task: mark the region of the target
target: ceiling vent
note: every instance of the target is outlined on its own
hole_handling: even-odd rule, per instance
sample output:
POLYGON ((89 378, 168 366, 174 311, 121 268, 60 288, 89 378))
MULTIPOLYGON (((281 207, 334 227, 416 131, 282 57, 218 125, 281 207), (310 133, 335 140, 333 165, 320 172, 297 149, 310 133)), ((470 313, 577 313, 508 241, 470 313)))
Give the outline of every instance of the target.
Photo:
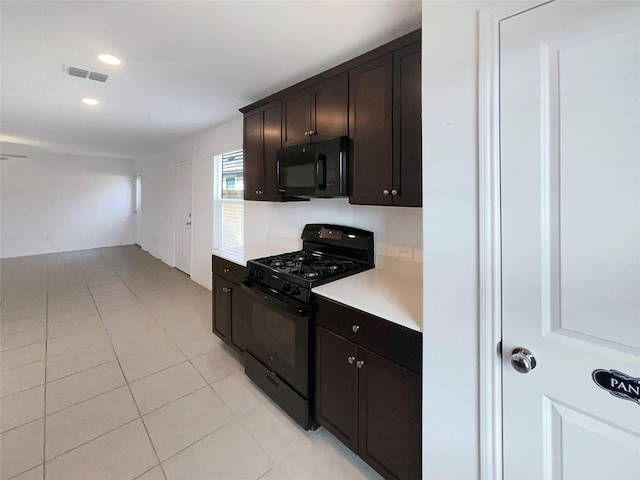
POLYGON ((108 79, 108 75, 100 73, 94 72, 89 72, 89 74, 88 78, 91 80, 99 81, 104 83, 108 79))
POLYGON ((66 70, 69 75, 72 76, 82 78, 87 78, 91 80, 98 81, 103 83, 107 81, 108 75, 101 73, 95 72, 91 72, 87 70, 74 67, 68 67, 66 70))

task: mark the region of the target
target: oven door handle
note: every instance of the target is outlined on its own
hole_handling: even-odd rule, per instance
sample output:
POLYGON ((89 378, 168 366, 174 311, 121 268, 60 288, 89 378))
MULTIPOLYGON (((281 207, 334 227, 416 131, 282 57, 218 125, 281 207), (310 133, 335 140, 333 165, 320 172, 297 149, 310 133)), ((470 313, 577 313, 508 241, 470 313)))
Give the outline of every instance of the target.
POLYGON ((296 316, 305 317, 308 315, 308 309, 306 305, 295 303, 295 300, 290 300, 274 290, 265 287, 256 283, 249 279, 244 279, 242 285, 242 290, 250 295, 261 303, 287 312, 296 316))

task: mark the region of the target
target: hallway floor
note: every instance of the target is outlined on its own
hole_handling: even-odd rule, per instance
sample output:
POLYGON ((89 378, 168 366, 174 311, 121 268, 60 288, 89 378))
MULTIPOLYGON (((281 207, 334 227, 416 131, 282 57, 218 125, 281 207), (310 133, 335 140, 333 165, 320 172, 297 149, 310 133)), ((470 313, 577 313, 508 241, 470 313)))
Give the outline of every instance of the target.
POLYGON ((304 432, 248 380, 238 359, 211 332, 211 292, 190 280, 188 276, 168 266, 133 245, 1 260, 0 269, 1 304, 0 309, 0 396, 0 480, 132 480, 227 480, 380 479, 379 475, 322 428, 314 432, 304 432))

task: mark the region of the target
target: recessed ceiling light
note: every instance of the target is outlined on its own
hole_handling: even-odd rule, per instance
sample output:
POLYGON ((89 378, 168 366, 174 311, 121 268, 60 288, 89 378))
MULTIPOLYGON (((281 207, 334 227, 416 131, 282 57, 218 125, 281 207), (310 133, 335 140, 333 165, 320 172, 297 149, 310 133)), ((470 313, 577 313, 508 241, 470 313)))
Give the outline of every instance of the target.
POLYGON ((94 106, 99 104, 99 101, 95 99, 91 98, 84 98, 83 97, 82 102, 88 105, 94 106))
POLYGON ((120 59, 112 55, 104 54, 98 55, 98 59, 104 63, 111 65, 118 65, 122 62, 121 61, 120 59))

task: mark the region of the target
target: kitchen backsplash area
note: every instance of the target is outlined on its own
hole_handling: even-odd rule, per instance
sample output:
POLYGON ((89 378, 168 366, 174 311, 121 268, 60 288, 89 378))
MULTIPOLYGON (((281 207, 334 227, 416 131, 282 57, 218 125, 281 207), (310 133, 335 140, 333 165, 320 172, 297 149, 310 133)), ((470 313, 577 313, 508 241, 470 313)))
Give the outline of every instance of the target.
POLYGON ((295 249, 301 246, 300 233, 306 223, 328 223, 356 227, 374 232, 375 240, 376 267, 406 275, 417 277, 422 277, 422 208, 386 207, 351 205, 346 198, 333 198, 331 199, 312 199, 310 201, 281 203, 245 201, 245 243, 262 239, 270 243, 295 249))

